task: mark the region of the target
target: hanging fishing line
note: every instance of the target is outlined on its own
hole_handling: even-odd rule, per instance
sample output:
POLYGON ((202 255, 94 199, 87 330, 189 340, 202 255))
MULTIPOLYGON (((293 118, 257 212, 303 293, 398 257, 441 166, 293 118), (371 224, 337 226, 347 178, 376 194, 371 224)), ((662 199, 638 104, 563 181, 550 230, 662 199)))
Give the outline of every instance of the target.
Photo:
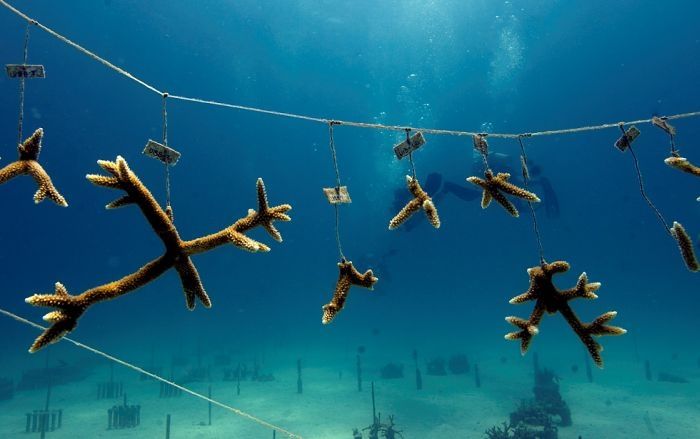
MULTIPOLYGON (((238 409, 223 403, 168 380, 146 370, 90 346, 84 344, 65 335, 62 339, 80 348, 102 357, 110 361, 130 369, 167 385, 178 389, 195 397, 203 400, 267 428, 281 433, 292 439, 302 439, 302 436, 291 432, 238 409)), ((43 331, 47 328, 4 309, 0 308, 0 314, 4 315, 16 321, 43 331)))
MULTIPOLYGON (((23 135, 24 106, 25 102, 25 96, 26 78, 21 75, 19 82, 19 104, 18 127, 18 139, 17 141, 18 145, 22 143, 23 135)), ((26 65, 28 61, 28 48, 29 42, 31 21, 28 21, 26 25, 24 40, 23 59, 23 64, 26 65)))
MULTIPOLYGON (((408 155, 411 169, 412 177, 415 181, 417 179, 416 174, 416 170, 414 161, 413 156, 413 151, 411 151, 408 155)), ((411 140, 410 136, 411 128, 407 128, 405 129, 406 133, 406 142, 410 149, 411 147, 411 140)))
MULTIPOLYGON (((630 152, 632 157, 637 177, 640 192, 643 198, 656 215, 663 226, 666 233, 673 237, 672 233, 670 231, 670 227, 659 210, 654 204, 648 196, 645 189, 643 178, 638 159, 634 151, 631 140, 628 140, 628 144, 627 148, 630 152)), ((625 131, 623 122, 618 124, 618 125, 624 139, 629 139, 627 132, 625 131)))
MULTIPOLYGON (((168 145, 168 122, 167 103, 167 99, 169 95, 166 91, 162 95, 162 108, 163 130, 163 145, 167 147, 168 145)), ((165 175, 166 206, 166 212, 169 211, 172 219, 171 194, 170 181, 170 164, 164 161, 165 175)))
MULTIPOLYGON (((336 179, 336 184, 335 188, 336 196, 340 198, 341 184, 337 155, 334 138, 333 126, 341 123, 332 120, 328 122, 329 130, 329 146, 331 153, 336 179)), ((333 203, 335 211, 335 230, 336 242, 339 255, 341 261, 346 261, 342 248, 340 233, 340 226, 339 203, 333 203)))
MULTIPOLYGON (((531 201, 527 201, 533 222, 533 227, 538 247, 540 262, 541 266, 547 263, 544 257, 544 251, 540 231, 536 214, 534 207, 531 201)), ((529 191, 529 183, 530 177, 528 165, 528 161, 522 137, 525 135, 518 137, 519 144, 521 151, 521 160, 522 174, 524 181, 524 188, 529 191)))

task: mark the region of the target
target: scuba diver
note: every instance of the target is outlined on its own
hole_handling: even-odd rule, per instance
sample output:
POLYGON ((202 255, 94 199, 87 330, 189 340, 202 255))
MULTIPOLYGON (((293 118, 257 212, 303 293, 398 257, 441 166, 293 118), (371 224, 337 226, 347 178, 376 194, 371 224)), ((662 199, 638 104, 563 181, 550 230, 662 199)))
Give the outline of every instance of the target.
POLYGON ((542 191, 535 191, 539 194, 541 192, 542 205, 544 207, 547 218, 552 219, 558 218, 560 214, 560 210, 558 198, 551 183, 548 178, 542 175, 541 167, 537 165, 532 165, 530 168, 530 181, 531 185, 539 185, 542 191))

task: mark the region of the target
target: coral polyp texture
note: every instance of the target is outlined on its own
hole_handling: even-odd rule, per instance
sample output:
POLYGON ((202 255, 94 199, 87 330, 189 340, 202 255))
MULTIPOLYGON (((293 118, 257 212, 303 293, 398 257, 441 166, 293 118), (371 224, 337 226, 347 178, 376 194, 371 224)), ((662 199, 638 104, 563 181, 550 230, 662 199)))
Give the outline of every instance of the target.
POLYGON ((518 217, 519 213, 515 206, 507 199, 504 193, 532 202, 540 202, 539 196, 507 181, 512 176, 508 173, 499 173, 494 176, 493 172, 490 168, 485 171, 485 179, 473 176, 466 178, 467 181, 482 188, 483 192, 481 206, 484 209, 488 207, 492 200, 496 200, 508 213, 514 217, 518 217))
POLYGON ((677 242, 680 252, 688 270, 695 272, 700 271, 700 264, 696 256, 691 238, 681 224, 675 221, 670 229, 671 234, 677 242))
POLYGON ((389 229, 392 230, 397 228, 412 216, 413 214, 422 209, 426 215, 431 224, 436 228, 440 228, 440 219, 436 208, 431 198, 420 185, 417 179, 407 175, 406 180, 407 186, 413 197, 389 222, 389 229))
POLYGON ((188 241, 182 240, 170 216, 160 206, 147 188, 131 170, 125 160, 118 156, 115 162, 98 160, 98 164, 110 175, 86 175, 87 179, 95 185, 125 191, 125 195, 105 206, 110 209, 136 204, 165 246, 165 251, 161 256, 147 263, 135 272, 115 281, 89 289, 78 295, 72 297, 61 283, 57 283, 54 294, 35 294, 24 300, 31 305, 56 308, 44 316, 44 320, 53 324, 37 338, 30 348, 30 352, 34 352, 49 344, 57 341, 76 327, 79 318, 91 306, 99 302, 113 299, 133 291, 154 280, 171 268, 175 268, 182 285, 188 310, 194 309, 197 299, 206 307, 211 307, 211 302, 203 286, 198 272, 191 258, 194 254, 202 253, 228 243, 251 252, 265 252, 271 250, 267 245, 247 237, 245 233, 259 226, 264 228, 275 240, 281 241, 282 237, 273 224, 274 220, 287 221, 291 220, 286 213, 292 207, 287 204, 273 207, 269 206, 263 179, 257 179, 258 211, 250 209, 247 215, 221 231, 188 241))
POLYGON ((626 333, 625 329, 619 327, 605 325, 618 314, 614 311, 610 311, 603 314, 590 323, 582 323, 568 303, 575 298, 595 299, 599 297, 594 293, 600 288, 600 283, 589 283, 585 272, 581 274, 575 287, 565 290, 558 290, 551 280, 554 274, 566 272, 570 267, 566 261, 556 261, 552 263, 544 263, 540 266, 532 267, 527 270, 530 278, 530 287, 526 292, 511 299, 510 304, 518 304, 530 301, 535 301, 535 306, 530 316, 527 320, 512 316, 506 317, 507 321, 521 330, 504 335, 507 340, 521 340, 521 354, 526 354, 534 335, 539 333, 539 325, 545 312, 552 314, 559 312, 564 318, 586 347, 597 366, 603 368, 603 360, 601 356, 602 346, 594 340, 592 336, 619 335, 626 333))
POLYGON ((345 304, 351 286, 358 286, 371 289, 378 280, 373 274, 372 270, 367 270, 364 274, 359 272, 354 266, 352 262, 344 260, 338 263, 339 271, 339 275, 334 294, 330 302, 322 307, 323 312, 322 319, 322 324, 329 324, 343 308, 345 304))
POLYGON ((672 156, 665 159, 664 162, 668 165, 683 172, 700 177, 700 167, 697 166, 688 161, 686 158, 674 156, 672 156))
POLYGON ((38 187, 34 197, 34 202, 38 203, 48 198, 58 205, 64 207, 68 205, 65 199, 58 191, 53 184, 51 178, 39 163, 38 159, 41 149, 44 131, 40 127, 18 147, 19 156, 18 160, 0 169, 0 185, 17 176, 24 175, 29 175, 34 179, 38 187))

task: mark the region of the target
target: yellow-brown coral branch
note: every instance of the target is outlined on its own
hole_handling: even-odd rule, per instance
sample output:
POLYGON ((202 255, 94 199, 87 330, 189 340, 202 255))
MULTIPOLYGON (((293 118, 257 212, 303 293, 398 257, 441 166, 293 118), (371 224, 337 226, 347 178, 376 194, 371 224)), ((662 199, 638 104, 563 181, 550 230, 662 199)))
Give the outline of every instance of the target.
POLYGON ((700 176, 700 167, 697 166, 688 161, 686 158, 681 157, 671 156, 663 161, 668 165, 674 168, 689 174, 697 176, 700 176))
POLYGON ((87 179, 96 185, 125 191, 126 195, 107 205, 108 209, 135 203, 166 247, 164 254, 133 273, 113 282, 90 289, 77 296, 70 296, 61 284, 57 284, 55 294, 33 295, 25 300, 32 305, 57 308, 45 316, 45 320, 53 325, 36 339, 29 352, 34 352, 46 345, 58 341, 64 335, 75 328, 79 318, 87 308, 99 302, 112 299, 135 290, 154 280, 171 268, 175 268, 180 278, 188 309, 193 309, 197 299, 206 307, 211 307, 211 302, 203 286, 196 267, 190 258, 191 255, 210 250, 220 245, 231 243, 251 251, 269 251, 268 247, 245 236, 245 232, 259 226, 263 227, 279 241, 282 237, 272 224, 274 220, 290 221, 286 213, 292 207, 288 205, 268 207, 263 180, 258 178, 257 185, 259 211, 250 210, 248 215, 220 232, 190 241, 182 241, 170 216, 160 206, 147 188, 130 169, 121 156, 115 162, 103 161, 97 163, 112 176, 87 175, 87 179))
POLYGON ((38 188, 33 198, 36 204, 48 198, 58 205, 64 207, 68 205, 65 199, 58 191, 55 187, 50 177, 39 163, 38 159, 41 148, 41 143, 43 136, 43 129, 39 128, 18 147, 19 156, 18 160, 0 169, 0 185, 15 177, 22 175, 28 175, 32 177, 37 184, 38 188))
POLYGON ((688 269, 692 272, 696 272, 700 271, 700 265, 694 251, 692 240, 681 224, 675 221, 670 229, 670 233, 676 240, 683 259, 688 269))
POLYGON ((603 360, 601 356, 602 346, 594 340, 592 336, 619 335, 626 333, 624 329, 619 327, 605 325, 618 314, 614 311, 610 311, 600 316, 589 324, 582 323, 569 305, 569 301, 578 298, 595 299, 599 297, 594 293, 600 288, 600 283, 589 283, 586 274, 582 273, 575 287, 567 290, 561 291, 556 288, 552 281, 552 276, 569 270, 569 264, 564 261, 557 261, 550 264, 544 263, 540 266, 528 269, 530 284, 528 291, 510 300, 510 304, 517 304, 535 300, 535 306, 528 320, 510 316, 505 320, 521 330, 506 334, 505 338, 509 340, 520 340, 522 355, 527 352, 533 336, 539 333, 538 326, 545 312, 553 314, 559 311, 586 347, 597 366, 602 368, 603 360))
POLYGON ((338 263, 339 271, 339 275, 333 296, 330 302, 322 307, 323 312, 322 319, 322 324, 329 324, 343 308, 345 304, 351 286, 353 285, 371 289, 378 280, 373 274, 372 270, 368 270, 363 274, 358 271, 353 265, 351 261, 344 260, 338 263))
POLYGON ((416 212, 422 208, 431 224, 436 228, 440 228, 440 219, 436 208, 430 196, 423 190, 418 181, 410 176, 406 176, 407 186, 413 197, 396 216, 391 219, 389 223, 389 229, 392 230, 397 228, 407 220, 416 212))
POLYGON ((536 194, 519 187, 509 182, 510 173, 498 173, 495 177, 491 169, 485 170, 485 179, 473 176, 466 178, 467 181, 482 188, 483 192, 481 207, 484 209, 488 207, 493 199, 497 201, 511 216, 518 217, 519 213, 515 206, 503 194, 503 192, 530 202, 539 202, 540 200, 536 194))

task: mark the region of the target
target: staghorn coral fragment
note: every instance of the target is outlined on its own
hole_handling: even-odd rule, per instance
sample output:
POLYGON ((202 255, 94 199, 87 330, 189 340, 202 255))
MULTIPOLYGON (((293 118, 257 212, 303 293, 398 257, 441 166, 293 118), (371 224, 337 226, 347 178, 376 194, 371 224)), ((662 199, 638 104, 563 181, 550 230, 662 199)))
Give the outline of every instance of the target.
POLYGON ((431 198, 422 188, 417 180, 407 175, 406 180, 407 186, 413 197, 390 221, 389 224, 389 230, 394 230, 402 224, 416 212, 421 209, 423 209, 430 223, 436 228, 440 228, 440 219, 436 208, 431 198))
POLYGON ((371 290, 378 279, 373 274, 371 269, 362 274, 353 266, 352 262, 344 260, 338 263, 339 271, 339 275, 334 294, 330 302, 322 307, 323 312, 322 319, 322 324, 329 324, 343 308, 345 304, 351 285, 360 286, 371 290))
POLYGON ((570 267, 566 261, 556 261, 550 264, 544 263, 540 266, 529 268, 527 271, 530 278, 530 287, 526 292, 511 299, 510 304, 518 304, 530 301, 535 301, 535 306, 528 320, 512 316, 506 317, 506 321, 517 327, 519 331, 509 333, 504 336, 508 340, 520 340, 522 355, 526 353, 530 345, 533 336, 539 333, 538 327, 545 312, 549 314, 561 313, 564 318, 586 347, 597 366, 603 368, 603 360, 601 356, 602 346, 594 340, 592 336, 619 335, 626 333, 625 329, 619 327, 605 325, 618 314, 614 310, 603 314, 590 323, 582 323, 569 305, 569 301, 577 298, 594 299, 598 297, 595 293, 600 287, 601 283, 589 283, 585 272, 581 274, 575 287, 561 291, 554 286, 552 279, 554 274, 566 272, 570 267))
POLYGON ((536 194, 519 187, 509 182, 510 173, 498 173, 495 177, 491 169, 485 170, 485 179, 473 176, 467 177, 467 181, 482 188, 483 192, 481 206, 484 209, 488 207, 492 200, 496 200, 508 213, 514 217, 518 217, 519 213, 515 206, 505 197, 504 193, 523 199, 529 202, 539 202, 540 200, 536 194))
POLYGON ((99 166, 111 175, 86 175, 87 179, 95 185, 125 191, 125 195, 106 205, 108 209, 134 204, 138 206, 144 216, 165 246, 164 253, 135 272, 115 281, 89 289, 78 295, 72 297, 61 284, 57 282, 54 294, 35 294, 25 299, 28 304, 56 309, 44 315, 44 319, 53 324, 37 338, 30 348, 30 352, 34 352, 49 344, 57 341, 75 328, 80 317, 89 307, 99 302, 113 299, 133 291, 153 281, 173 267, 180 278, 187 308, 193 310, 198 299, 206 308, 211 307, 211 301, 204 288, 191 256, 207 251, 228 243, 252 252, 270 251, 269 247, 246 236, 245 233, 259 226, 264 228, 276 239, 281 241, 281 236, 273 224, 274 220, 290 221, 286 212, 292 208, 286 204, 280 206, 270 207, 268 203, 263 180, 257 179, 258 211, 250 209, 247 215, 221 231, 189 241, 181 239, 170 214, 159 205, 148 189, 131 170, 124 159, 119 155, 115 161, 98 161, 99 166))
POLYGON ((0 185, 15 177, 21 175, 29 175, 36 181, 38 188, 33 198, 35 203, 39 203, 45 199, 48 198, 58 205, 66 208, 68 205, 65 199, 58 191, 55 187, 50 177, 39 163, 38 159, 41 149, 41 144, 43 137, 43 129, 39 128, 18 147, 19 156, 18 160, 0 169, 0 185))
POLYGON ((673 225, 670 229, 670 233, 677 242, 680 251, 687 268, 692 272, 696 272, 700 271, 700 265, 694 251, 692 240, 680 223, 674 221, 673 225))
POLYGON ((665 159, 664 162, 668 165, 683 172, 691 174, 691 175, 700 176, 700 167, 697 166, 688 161, 686 158, 674 156, 672 156, 665 159))

